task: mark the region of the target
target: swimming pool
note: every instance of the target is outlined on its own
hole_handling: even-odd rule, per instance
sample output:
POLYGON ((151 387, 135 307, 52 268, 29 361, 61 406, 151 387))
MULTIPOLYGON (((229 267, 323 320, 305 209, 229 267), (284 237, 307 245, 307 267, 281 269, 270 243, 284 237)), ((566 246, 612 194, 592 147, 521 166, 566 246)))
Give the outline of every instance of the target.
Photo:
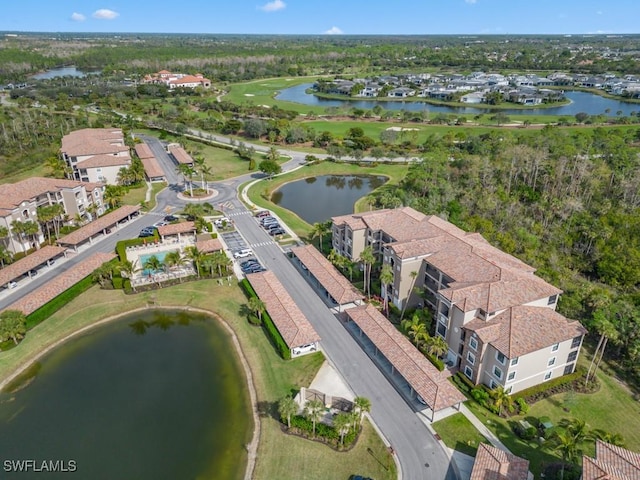
MULTIPOLYGON (((175 252, 178 250, 166 250, 168 251, 163 251, 151 254, 140 255, 139 259, 140 267, 144 267, 145 263, 153 256, 157 257, 160 262, 164 263, 164 260, 167 254, 171 252, 175 252)), ((142 275, 147 276, 156 273, 158 273, 163 270, 159 270, 155 271, 150 269, 142 269, 142 275)))

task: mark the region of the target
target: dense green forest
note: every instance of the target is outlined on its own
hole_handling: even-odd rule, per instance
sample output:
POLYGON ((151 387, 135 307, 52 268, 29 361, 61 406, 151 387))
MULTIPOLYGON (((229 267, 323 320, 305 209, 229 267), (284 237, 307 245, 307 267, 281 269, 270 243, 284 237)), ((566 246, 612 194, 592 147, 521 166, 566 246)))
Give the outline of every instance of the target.
POLYGON ((399 185, 385 188, 374 196, 378 207, 409 205, 426 213, 442 215, 466 230, 480 232, 493 244, 538 268, 538 274, 565 291, 559 309, 567 317, 580 319, 595 337, 604 331, 610 338, 610 355, 630 374, 640 381, 640 369, 637 362, 640 357, 640 257, 640 162, 635 144, 640 138, 640 130, 616 130, 601 128, 570 134, 557 127, 548 126, 533 135, 504 130, 478 136, 469 136, 463 141, 433 135, 424 146, 424 161, 411 167, 407 176, 399 185))

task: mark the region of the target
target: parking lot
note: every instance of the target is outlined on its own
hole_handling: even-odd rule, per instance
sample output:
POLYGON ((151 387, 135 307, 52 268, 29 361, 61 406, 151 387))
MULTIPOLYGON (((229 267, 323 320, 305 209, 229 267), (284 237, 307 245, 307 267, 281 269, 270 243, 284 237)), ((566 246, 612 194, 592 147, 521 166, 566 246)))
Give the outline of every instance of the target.
POLYGON ((243 249, 249 248, 249 247, 243 238, 239 233, 234 231, 235 232, 221 233, 220 232, 220 236, 224 241, 228 247, 231 252, 234 253, 243 249))
POLYGON ((255 271, 262 271, 263 267, 252 250, 241 235, 234 231, 235 232, 219 233, 219 235, 226 244, 233 257, 234 261, 244 274, 251 273, 255 271), (247 254, 242 253, 240 258, 236 258, 236 255, 246 250, 247 254))

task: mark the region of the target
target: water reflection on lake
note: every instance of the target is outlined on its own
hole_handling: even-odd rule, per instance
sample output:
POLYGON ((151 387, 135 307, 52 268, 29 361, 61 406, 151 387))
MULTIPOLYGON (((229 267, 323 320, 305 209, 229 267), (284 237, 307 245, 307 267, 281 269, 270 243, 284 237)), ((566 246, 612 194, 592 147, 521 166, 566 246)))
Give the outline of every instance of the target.
POLYGON ((358 199, 367 195, 384 184, 388 179, 383 176, 355 175, 325 175, 323 176, 311 177, 288 183, 282 186, 272 194, 271 200, 278 205, 294 212, 309 224, 326 221, 335 216, 353 213, 355 203, 358 199))

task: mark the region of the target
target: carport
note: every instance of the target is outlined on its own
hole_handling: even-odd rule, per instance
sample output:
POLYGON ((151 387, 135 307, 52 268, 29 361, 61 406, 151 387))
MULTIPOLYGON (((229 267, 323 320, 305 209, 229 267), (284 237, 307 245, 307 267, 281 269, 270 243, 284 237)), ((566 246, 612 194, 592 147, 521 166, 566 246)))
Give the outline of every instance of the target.
POLYGON ((42 265, 47 264, 52 260, 61 255, 66 255, 66 250, 64 247, 48 245, 21 259, 7 266, 0 271, 0 286, 6 285, 42 265))

